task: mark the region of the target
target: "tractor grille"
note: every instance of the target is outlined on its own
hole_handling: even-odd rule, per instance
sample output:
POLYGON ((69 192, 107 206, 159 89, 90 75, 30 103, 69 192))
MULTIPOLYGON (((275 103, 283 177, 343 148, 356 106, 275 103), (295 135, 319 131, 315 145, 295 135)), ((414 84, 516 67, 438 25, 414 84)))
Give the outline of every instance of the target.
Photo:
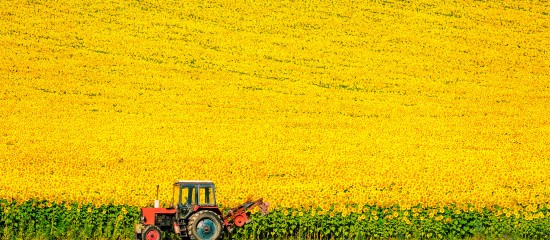
POLYGON ((171 226, 172 222, 172 215, 162 214, 157 214, 155 220, 155 225, 160 226, 171 226))

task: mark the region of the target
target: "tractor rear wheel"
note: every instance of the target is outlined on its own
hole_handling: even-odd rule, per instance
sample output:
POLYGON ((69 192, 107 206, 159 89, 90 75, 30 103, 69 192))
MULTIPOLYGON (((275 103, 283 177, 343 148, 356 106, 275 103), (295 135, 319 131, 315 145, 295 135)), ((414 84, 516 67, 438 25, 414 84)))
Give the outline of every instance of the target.
POLYGON ((191 239, 200 240, 213 240, 221 238, 223 229, 221 219, 219 215, 211 211, 207 210, 203 210, 193 214, 189 219, 187 227, 188 235, 191 239))
POLYGON ((161 240, 162 233, 160 229, 156 226, 152 225, 148 226, 147 226, 142 233, 141 240, 161 240))

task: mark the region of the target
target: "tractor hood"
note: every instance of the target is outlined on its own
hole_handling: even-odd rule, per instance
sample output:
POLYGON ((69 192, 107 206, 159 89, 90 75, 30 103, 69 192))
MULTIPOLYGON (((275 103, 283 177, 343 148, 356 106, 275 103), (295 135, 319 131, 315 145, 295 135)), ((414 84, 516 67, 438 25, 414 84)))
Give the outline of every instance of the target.
POLYGON ((141 220, 142 224, 147 225, 154 225, 155 223, 156 216, 160 214, 163 215, 175 215, 177 210, 174 208, 142 208, 141 211, 141 220))

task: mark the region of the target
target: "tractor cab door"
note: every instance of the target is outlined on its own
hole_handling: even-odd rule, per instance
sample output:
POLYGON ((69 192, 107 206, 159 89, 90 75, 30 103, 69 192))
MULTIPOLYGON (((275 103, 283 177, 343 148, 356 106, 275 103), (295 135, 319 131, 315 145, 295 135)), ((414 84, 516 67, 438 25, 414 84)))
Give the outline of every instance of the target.
POLYGON ((179 219, 184 219, 188 217, 189 215, 193 213, 193 209, 196 204, 197 199, 196 198, 196 188, 191 186, 182 186, 181 189, 180 200, 178 204, 178 214, 179 219))

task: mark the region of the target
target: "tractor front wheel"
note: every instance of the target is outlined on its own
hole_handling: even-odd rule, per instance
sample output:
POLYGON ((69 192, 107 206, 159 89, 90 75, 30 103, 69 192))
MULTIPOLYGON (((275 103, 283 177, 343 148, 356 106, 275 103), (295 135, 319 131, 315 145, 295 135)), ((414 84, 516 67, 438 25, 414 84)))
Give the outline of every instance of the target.
POLYGON ((141 239, 144 240, 161 240, 162 231, 156 226, 152 225, 149 226, 147 226, 142 233, 141 239))
POLYGON ((187 228, 189 237, 196 240, 213 240, 218 239, 221 237, 223 229, 222 226, 222 222, 218 214, 208 210, 203 210, 193 214, 189 219, 187 228))

